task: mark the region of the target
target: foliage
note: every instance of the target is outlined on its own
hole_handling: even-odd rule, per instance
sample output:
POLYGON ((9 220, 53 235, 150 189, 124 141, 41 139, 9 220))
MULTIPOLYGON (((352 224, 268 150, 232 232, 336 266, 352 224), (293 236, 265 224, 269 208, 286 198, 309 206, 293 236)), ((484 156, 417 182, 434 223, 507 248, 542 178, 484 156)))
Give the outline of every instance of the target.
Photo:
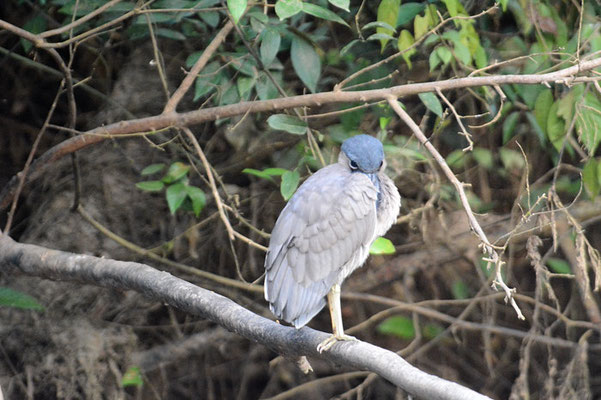
MULTIPOLYGON (((178 162, 171 164, 166 173, 160 180, 145 181, 139 182, 135 185, 140 189, 149 192, 156 192, 165 189, 166 200, 171 214, 174 214, 180 207, 187 211, 192 211, 197 218, 206 204, 206 197, 204 191, 197 187, 189 184, 188 175, 191 166, 178 162)), ((149 175, 153 175, 163 170, 165 165, 160 163, 150 165, 141 171, 141 175, 145 176, 149 175)))
POLYGON ((0 287, 0 307, 9 307, 28 310, 43 311, 44 307, 33 297, 29 295, 19 291, 10 288, 4 287, 0 287))

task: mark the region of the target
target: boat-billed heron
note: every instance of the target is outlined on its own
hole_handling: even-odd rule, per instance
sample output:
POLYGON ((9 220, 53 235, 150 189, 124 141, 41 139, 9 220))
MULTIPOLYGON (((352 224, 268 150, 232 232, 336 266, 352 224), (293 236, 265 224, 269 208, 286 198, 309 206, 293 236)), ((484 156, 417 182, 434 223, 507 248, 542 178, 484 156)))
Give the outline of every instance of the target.
POLYGON ((309 322, 326 304, 326 296, 331 316, 333 335, 319 345, 317 350, 321 352, 327 350, 338 340, 352 340, 353 338, 344 334, 340 304, 340 286, 347 276, 362 265, 368 256, 371 244, 379 236, 384 235, 395 221, 400 211, 400 195, 393 182, 384 172, 386 166, 382 142, 368 135, 358 135, 343 141, 337 163, 321 168, 301 185, 280 214, 271 235, 268 252, 265 261, 265 298, 276 317, 300 328, 309 322))

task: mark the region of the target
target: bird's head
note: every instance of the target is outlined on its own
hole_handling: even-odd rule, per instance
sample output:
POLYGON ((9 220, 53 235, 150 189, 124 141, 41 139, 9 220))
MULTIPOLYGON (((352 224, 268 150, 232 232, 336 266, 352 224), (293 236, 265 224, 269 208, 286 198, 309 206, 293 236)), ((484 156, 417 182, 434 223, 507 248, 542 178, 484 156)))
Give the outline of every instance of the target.
POLYGON ((368 135, 362 134, 350 138, 344 141, 341 147, 341 156, 344 155, 348 161, 349 168, 353 171, 359 171, 369 175, 377 173, 384 166, 384 153, 382 143, 377 139, 368 135))

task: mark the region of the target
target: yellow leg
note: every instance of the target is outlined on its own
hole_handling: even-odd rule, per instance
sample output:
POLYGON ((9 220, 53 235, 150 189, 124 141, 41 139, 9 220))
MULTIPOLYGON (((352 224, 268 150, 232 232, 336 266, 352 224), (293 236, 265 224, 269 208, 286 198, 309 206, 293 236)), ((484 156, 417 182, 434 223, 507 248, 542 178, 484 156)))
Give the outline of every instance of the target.
POLYGON ((331 289, 327 296, 327 298, 332 324, 332 328, 333 334, 323 342, 318 345, 317 350, 321 353, 329 349, 338 341, 347 341, 356 340, 356 338, 344 334, 344 332, 341 312, 340 293, 340 286, 336 283, 331 289))

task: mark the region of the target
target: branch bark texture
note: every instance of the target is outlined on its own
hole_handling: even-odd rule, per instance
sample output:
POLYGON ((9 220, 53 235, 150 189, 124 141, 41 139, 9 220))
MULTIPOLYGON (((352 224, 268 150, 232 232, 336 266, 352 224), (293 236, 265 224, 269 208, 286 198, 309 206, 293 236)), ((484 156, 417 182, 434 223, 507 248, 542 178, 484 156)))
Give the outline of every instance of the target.
POLYGON ((187 312, 213 321, 231 331, 288 356, 307 356, 323 358, 342 366, 374 372, 417 397, 425 399, 490 399, 485 396, 460 385, 426 373, 414 367, 395 353, 361 341, 337 344, 326 353, 320 355, 316 349, 318 344, 329 336, 325 333, 306 327, 299 330, 281 325, 253 313, 225 297, 187 282, 170 274, 139 263, 125 262, 54 250, 34 245, 17 243, 6 235, 0 235, 0 269, 6 273, 20 273, 56 280, 75 281, 107 288, 136 291, 187 312))

